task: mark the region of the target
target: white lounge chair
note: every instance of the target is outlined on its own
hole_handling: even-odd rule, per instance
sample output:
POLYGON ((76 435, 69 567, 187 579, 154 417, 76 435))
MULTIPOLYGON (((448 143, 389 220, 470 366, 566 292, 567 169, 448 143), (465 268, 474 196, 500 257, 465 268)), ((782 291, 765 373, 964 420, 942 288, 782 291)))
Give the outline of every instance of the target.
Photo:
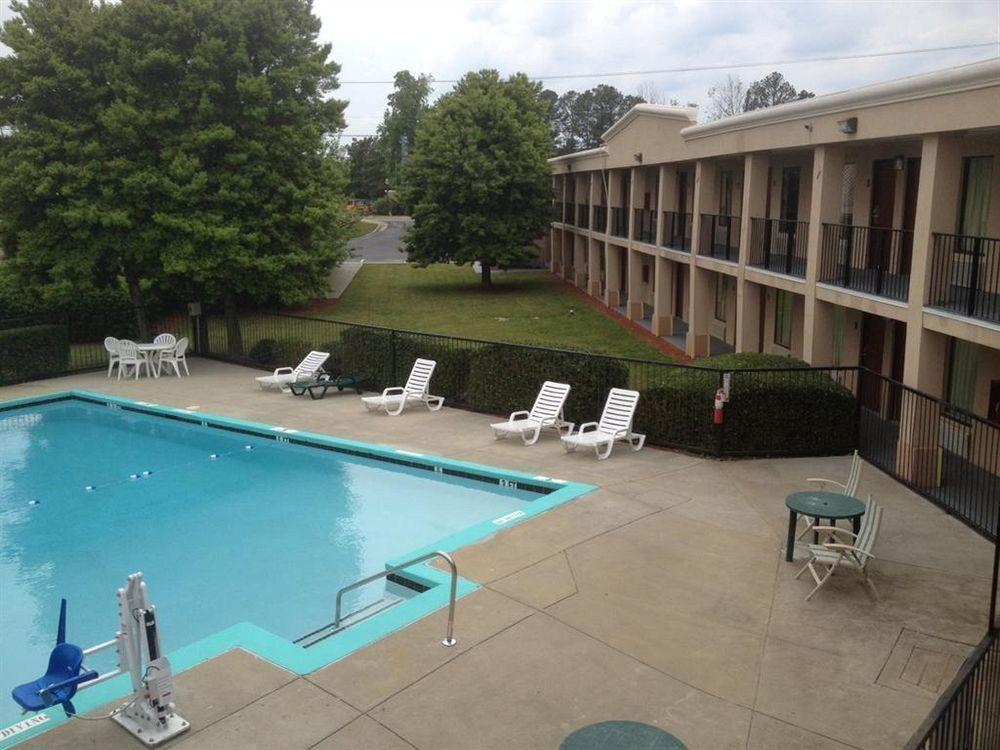
POLYGON ((136 343, 130 340, 119 340, 118 345, 118 379, 122 379, 123 373, 126 377, 130 377, 129 368, 133 368, 135 380, 139 378, 140 368, 146 364, 146 361, 140 352, 136 343))
POLYGON ((172 349, 162 352, 158 358, 157 367, 157 375, 159 375, 164 364, 172 365, 178 377, 181 377, 180 369, 180 365, 183 365, 185 374, 190 375, 186 359, 186 352, 189 342, 188 337, 181 337, 172 349))
POLYGON ((868 574, 868 565, 874 557, 872 551, 878 535, 883 509, 868 495, 867 508, 857 535, 839 527, 829 526, 816 526, 813 530, 827 535, 823 544, 809 544, 810 559, 794 578, 798 579, 808 569, 816 584, 812 591, 804 599, 808 601, 823 587, 838 568, 847 568, 857 571, 876 597, 877 592, 868 574))
POLYGON ((283 391, 288 391, 288 384, 302 380, 313 378, 321 370, 323 365, 330 356, 328 352, 312 351, 295 367, 282 367, 275 369, 272 375, 257 377, 256 382, 262 390, 276 387, 283 391))
POLYGON ((438 410, 443 406, 444 398, 439 396, 433 396, 428 393, 430 381, 437 364, 434 360, 422 359, 418 358, 414 363, 405 386, 386 388, 381 395, 362 397, 362 402, 369 411, 383 410, 391 416, 399 415, 409 402, 417 402, 425 404, 431 412, 438 410))
POLYGON ((579 447, 593 447, 599 460, 609 457, 616 441, 628 441, 633 451, 641 450, 646 436, 632 432, 632 425, 639 396, 637 391, 615 388, 611 388, 599 422, 582 423, 577 433, 561 437, 566 452, 574 451, 579 447))
POLYGON ((108 353, 109 361, 107 375, 109 379, 114 369, 119 363, 119 339, 109 336, 104 339, 104 347, 108 353))
POLYGON ((563 419, 564 404, 571 389, 569 385, 550 381, 545 381, 542 386, 530 411, 517 411, 512 413, 507 421, 491 424, 491 428, 495 439, 502 439, 514 434, 521 437, 525 445, 533 445, 539 438, 542 428, 554 428, 561 435, 564 428, 571 434, 574 424, 563 419))
MULTIPOLYGON (((859 452, 855 449, 846 483, 841 483, 831 479, 817 478, 807 478, 807 482, 819 484, 819 490, 824 491, 838 492, 852 497, 856 496, 861 474, 862 462, 859 452)), ((806 517, 806 527, 796 538, 801 539, 814 529, 816 519, 806 517)))

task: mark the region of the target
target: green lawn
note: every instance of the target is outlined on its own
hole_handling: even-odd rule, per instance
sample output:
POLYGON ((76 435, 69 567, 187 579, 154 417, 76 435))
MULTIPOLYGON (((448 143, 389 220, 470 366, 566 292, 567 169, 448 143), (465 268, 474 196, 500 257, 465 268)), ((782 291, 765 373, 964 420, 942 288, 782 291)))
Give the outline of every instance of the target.
POLYGON ((596 310, 546 273, 540 272, 495 273, 493 291, 480 290, 479 278, 469 266, 435 265, 422 269, 400 264, 365 264, 335 306, 307 313, 347 322, 357 322, 478 339, 563 347, 635 358, 665 360, 670 359, 654 347, 596 310))
POLYGON ((376 229, 378 225, 372 222, 364 220, 356 220, 349 226, 346 239, 350 240, 370 233, 376 229))

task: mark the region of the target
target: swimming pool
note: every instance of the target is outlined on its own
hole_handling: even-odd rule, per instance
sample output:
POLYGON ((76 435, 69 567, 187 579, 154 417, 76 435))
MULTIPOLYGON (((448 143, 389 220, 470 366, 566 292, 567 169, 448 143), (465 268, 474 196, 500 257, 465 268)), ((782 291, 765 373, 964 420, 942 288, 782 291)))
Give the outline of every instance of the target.
MULTIPOLYGON (((588 491, 590 486, 514 473, 397 450, 78 391, 47 397, 0 404, 0 705, 0 728, 20 718, 8 696, 12 687, 41 673, 54 641, 60 596, 69 599, 68 640, 85 646, 112 638, 116 625, 114 593, 131 571, 142 570, 158 610, 165 647, 179 671, 238 644, 297 673, 310 672, 445 604, 445 575, 425 565, 408 569, 399 584, 380 582, 345 596, 345 612, 372 604, 385 612, 307 648, 294 641, 329 622, 339 587, 432 548, 451 551, 588 491)), ((85 710, 115 695, 103 685, 80 694, 78 709, 85 710)), ((476 588, 463 580, 461 594, 476 588)))

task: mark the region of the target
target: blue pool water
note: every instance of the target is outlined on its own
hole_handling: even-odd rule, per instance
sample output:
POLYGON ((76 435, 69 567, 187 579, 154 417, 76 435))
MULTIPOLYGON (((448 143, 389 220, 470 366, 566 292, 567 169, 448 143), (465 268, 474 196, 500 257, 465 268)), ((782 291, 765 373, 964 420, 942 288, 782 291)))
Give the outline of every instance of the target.
MULTIPOLYGON (((86 646, 112 638, 117 626, 114 592, 131 572, 143 570, 158 612, 167 653, 246 620, 290 641, 330 621, 337 588, 384 568, 386 563, 467 527, 526 507, 541 494, 313 447, 301 446, 77 400, 65 400, 0 411, 0 728, 18 719, 17 706, 8 698, 11 687, 41 674, 54 641, 60 596, 69 599, 68 640, 86 646)), ((369 588, 344 599, 347 610, 381 596, 369 588)))

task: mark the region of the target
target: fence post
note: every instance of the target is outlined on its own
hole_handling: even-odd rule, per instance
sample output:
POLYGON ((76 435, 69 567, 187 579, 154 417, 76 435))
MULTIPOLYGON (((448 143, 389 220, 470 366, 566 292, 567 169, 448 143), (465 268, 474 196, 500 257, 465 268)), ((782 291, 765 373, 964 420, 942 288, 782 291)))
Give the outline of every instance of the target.
MULTIPOLYGON (((726 418, 725 411, 728 404, 728 399, 723 405, 723 417, 721 422, 716 427, 716 457, 722 457, 724 450, 724 438, 726 418)), ((716 393, 724 388, 725 372, 721 371, 719 373, 716 393)), ((713 399, 716 397, 713 393, 713 399)))

